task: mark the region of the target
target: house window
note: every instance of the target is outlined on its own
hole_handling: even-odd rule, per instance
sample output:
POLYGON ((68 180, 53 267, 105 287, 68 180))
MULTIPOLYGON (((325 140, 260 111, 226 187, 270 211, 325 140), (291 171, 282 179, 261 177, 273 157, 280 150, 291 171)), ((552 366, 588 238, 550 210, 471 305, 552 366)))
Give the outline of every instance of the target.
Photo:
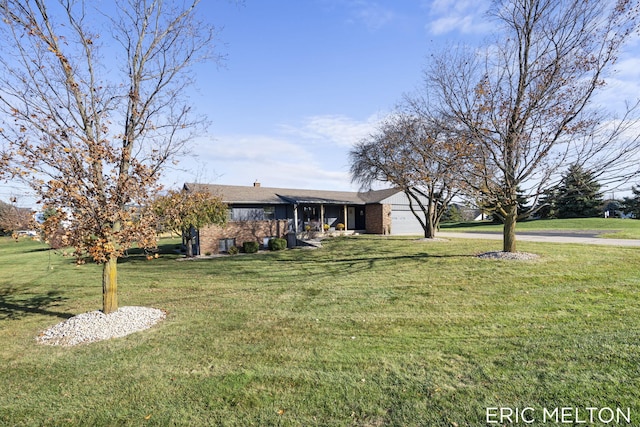
POLYGON ((275 219, 275 206, 264 206, 266 207, 254 208, 239 208, 235 207, 231 209, 230 217, 229 219, 233 221, 251 221, 270 220, 275 219))
POLYGON ((275 218, 275 207, 273 206, 267 206, 263 208, 263 218, 266 220, 274 220, 275 218))
POLYGON ((232 208, 232 215, 231 219, 234 221, 241 221, 260 220, 264 220, 264 210, 261 208, 232 208))
POLYGON ((235 238, 229 238, 225 239, 220 239, 219 242, 219 251, 220 253, 224 252, 228 252, 230 247, 235 246, 235 238))

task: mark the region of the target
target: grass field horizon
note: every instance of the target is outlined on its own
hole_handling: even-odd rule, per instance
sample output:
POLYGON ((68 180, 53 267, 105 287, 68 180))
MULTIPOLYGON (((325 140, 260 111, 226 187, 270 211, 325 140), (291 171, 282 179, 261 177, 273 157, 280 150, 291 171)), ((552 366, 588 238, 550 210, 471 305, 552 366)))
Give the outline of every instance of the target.
MULTIPOLYGON (((117 339, 72 347, 51 347, 35 343, 39 332, 71 316, 101 308, 100 266, 88 264, 75 267, 73 260, 50 251, 38 242, 0 238, 0 383, 0 425, 86 425, 357 426, 487 426, 487 408, 533 408, 539 426, 544 408, 583 408, 582 417, 588 407, 628 410, 634 426, 640 424, 640 250, 633 248, 555 244, 519 242, 519 250, 539 254, 538 261, 482 260, 476 254, 500 249, 500 242, 466 239, 429 242, 409 237, 358 236, 327 239, 320 250, 297 250, 178 262, 173 240, 161 242, 161 258, 150 261, 135 253, 119 262, 119 305, 138 305, 165 309, 168 319, 148 330, 117 339)), ((587 425, 607 425, 597 420, 587 425)))

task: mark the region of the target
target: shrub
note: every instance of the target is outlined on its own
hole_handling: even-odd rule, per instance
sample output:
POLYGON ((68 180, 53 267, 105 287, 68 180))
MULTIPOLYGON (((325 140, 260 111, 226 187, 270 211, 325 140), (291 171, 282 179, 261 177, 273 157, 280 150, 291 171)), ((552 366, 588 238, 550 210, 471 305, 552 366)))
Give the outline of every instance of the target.
POLYGON ((237 255, 239 252, 239 248, 235 246, 230 246, 232 247, 229 247, 227 252, 231 255, 237 255))
POLYGON ((282 250, 286 249, 287 245, 287 240, 282 238, 272 238, 271 240, 270 238, 268 245, 270 250, 275 251, 282 250))
POLYGON ((257 253, 259 249, 259 243, 255 241, 249 241, 243 243, 243 248, 245 253, 257 253))
POLYGON ((336 225, 336 229, 340 231, 341 231, 345 229, 345 225, 343 223, 339 223, 336 225))

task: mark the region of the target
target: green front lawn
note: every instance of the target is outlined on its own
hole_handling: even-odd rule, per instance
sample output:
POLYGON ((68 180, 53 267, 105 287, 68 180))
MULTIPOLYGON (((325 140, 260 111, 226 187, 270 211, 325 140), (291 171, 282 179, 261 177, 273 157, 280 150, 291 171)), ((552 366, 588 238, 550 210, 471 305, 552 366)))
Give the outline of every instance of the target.
POLYGON ((539 422, 545 408, 570 407, 629 408, 634 426, 640 422, 640 249, 519 242, 519 250, 540 254, 540 261, 479 260, 474 254, 500 248, 500 242, 462 239, 448 242, 426 242, 413 239, 363 236, 327 240, 319 250, 298 250, 178 262, 169 241, 160 259, 148 261, 135 253, 120 263, 120 305, 146 305, 167 310, 167 319, 149 330, 118 339, 69 348, 42 346, 34 341, 38 333, 70 316, 100 308, 100 267, 93 265, 75 266, 72 260, 46 250, 37 242, 0 239, 0 425, 84 425, 371 426, 485 426, 487 407, 532 408, 539 422))

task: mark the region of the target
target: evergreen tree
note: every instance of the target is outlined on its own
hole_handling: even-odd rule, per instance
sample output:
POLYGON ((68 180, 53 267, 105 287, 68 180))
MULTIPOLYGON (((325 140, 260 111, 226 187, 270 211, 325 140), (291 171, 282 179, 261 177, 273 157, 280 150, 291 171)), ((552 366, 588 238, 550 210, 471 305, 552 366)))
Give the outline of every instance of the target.
POLYGON ((441 218, 441 223, 449 223, 462 222, 463 218, 461 210, 458 205, 454 204, 450 204, 441 218))
POLYGON ((572 164, 564 176, 558 190, 557 209, 558 218, 579 218, 596 217, 600 216, 603 199, 600 191, 601 187, 593 175, 591 171, 583 169, 580 165, 572 164))
POLYGON ((541 196, 535 209, 534 210, 535 212, 534 216, 540 219, 554 219, 558 217, 558 211, 557 207, 558 197, 558 187, 552 187, 544 192, 541 196))
POLYGON ((622 206, 621 210, 626 214, 632 214, 633 218, 640 219, 640 189, 633 186, 632 189, 633 197, 626 197, 623 199, 622 206))
POLYGON ((617 200, 613 199, 609 199, 604 201, 603 211, 605 214, 605 218, 613 218, 620 217, 620 213, 622 209, 622 201, 617 200))

